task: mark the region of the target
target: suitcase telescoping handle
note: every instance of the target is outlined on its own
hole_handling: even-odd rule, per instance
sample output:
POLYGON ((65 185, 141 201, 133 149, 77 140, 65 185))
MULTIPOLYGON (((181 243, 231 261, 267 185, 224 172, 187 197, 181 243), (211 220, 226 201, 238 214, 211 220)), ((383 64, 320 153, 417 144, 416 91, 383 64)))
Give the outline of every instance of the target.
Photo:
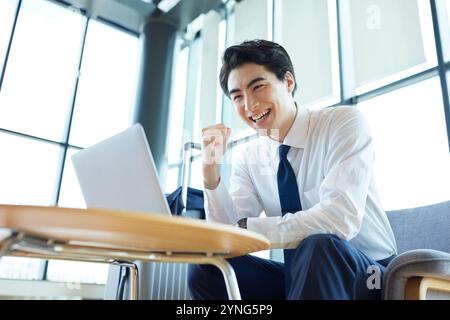
MULTIPOLYGON (((183 154, 182 177, 182 199, 184 207, 183 214, 187 211, 187 196, 189 179, 191 167, 191 163, 196 160, 201 158, 201 152, 199 154, 193 155, 193 149, 201 151, 202 150, 202 146, 200 143, 186 142, 183 148, 183 154)), ((227 150, 231 149, 238 145, 248 142, 258 137, 258 134, 254 134, 229 142, 227 145, 227 150)))

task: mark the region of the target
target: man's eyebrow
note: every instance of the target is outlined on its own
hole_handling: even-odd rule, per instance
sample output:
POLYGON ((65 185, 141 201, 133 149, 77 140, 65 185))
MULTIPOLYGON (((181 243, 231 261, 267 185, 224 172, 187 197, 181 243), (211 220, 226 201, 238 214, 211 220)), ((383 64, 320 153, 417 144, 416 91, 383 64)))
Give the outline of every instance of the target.
MULTIPOLYGON (((259 81, 266 80, 264 77, 257 77, 252 80, 247 84, 247 88, 251 87, 253 84, 259 81)), ((235 88, 237 89, 233 89, 229 92, 229 96, 230 95, 238 91, 240 91, 240 89, 235 88)))

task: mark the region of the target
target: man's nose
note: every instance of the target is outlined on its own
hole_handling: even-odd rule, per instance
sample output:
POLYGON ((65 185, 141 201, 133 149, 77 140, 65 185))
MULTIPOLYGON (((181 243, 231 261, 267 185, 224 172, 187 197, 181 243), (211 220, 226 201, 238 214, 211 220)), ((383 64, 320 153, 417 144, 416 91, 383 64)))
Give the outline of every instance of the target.
POLYGON ((248 112, 252 112, 257 109, 258 105, 258 103, 254 98, 253 100, 250 96, 246 96, 245 99, 245 110, 248 112))

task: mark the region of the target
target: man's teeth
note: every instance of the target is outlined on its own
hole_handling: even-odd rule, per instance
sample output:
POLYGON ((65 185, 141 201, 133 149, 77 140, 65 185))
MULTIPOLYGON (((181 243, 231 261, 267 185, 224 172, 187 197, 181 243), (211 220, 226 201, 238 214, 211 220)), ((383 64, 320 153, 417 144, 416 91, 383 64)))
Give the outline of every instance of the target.
POLYGON ((253 116, 252 115, 252 119, 253 121, 257 121, 259 120, 269 113, 270 111, 271 110, 266 110, 266 111, 260 114, 253 116))

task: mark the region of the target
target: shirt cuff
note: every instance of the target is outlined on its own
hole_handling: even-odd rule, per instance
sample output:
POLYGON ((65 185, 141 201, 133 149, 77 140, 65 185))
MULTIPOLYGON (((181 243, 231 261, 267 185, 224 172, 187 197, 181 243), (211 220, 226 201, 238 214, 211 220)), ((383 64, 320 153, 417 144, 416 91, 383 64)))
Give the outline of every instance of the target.
POLYGON ((263 235, 268 238, 271 244, 271 248, 275 248, 278 247, 282 248, 283 246, 278 243, 280 239, 274 239, 274 235, 278 232, 273 232, 277 229, 277 225, 281 217, 253 217, 251 218, 247 218, 247 229, 258 233, 263 235))
POLYGON ((270 249, 276 249, 280 248, 285 249, 292 249, 296 248, 301 240, 301 238, 293 239, 287 239, 283 235, 284 229, 279 227, 282 223, 283 219, 280 215, 276 217, 265 217, 247 218, 247 229, 258 233, 264 235, 270 242, 270 249))

